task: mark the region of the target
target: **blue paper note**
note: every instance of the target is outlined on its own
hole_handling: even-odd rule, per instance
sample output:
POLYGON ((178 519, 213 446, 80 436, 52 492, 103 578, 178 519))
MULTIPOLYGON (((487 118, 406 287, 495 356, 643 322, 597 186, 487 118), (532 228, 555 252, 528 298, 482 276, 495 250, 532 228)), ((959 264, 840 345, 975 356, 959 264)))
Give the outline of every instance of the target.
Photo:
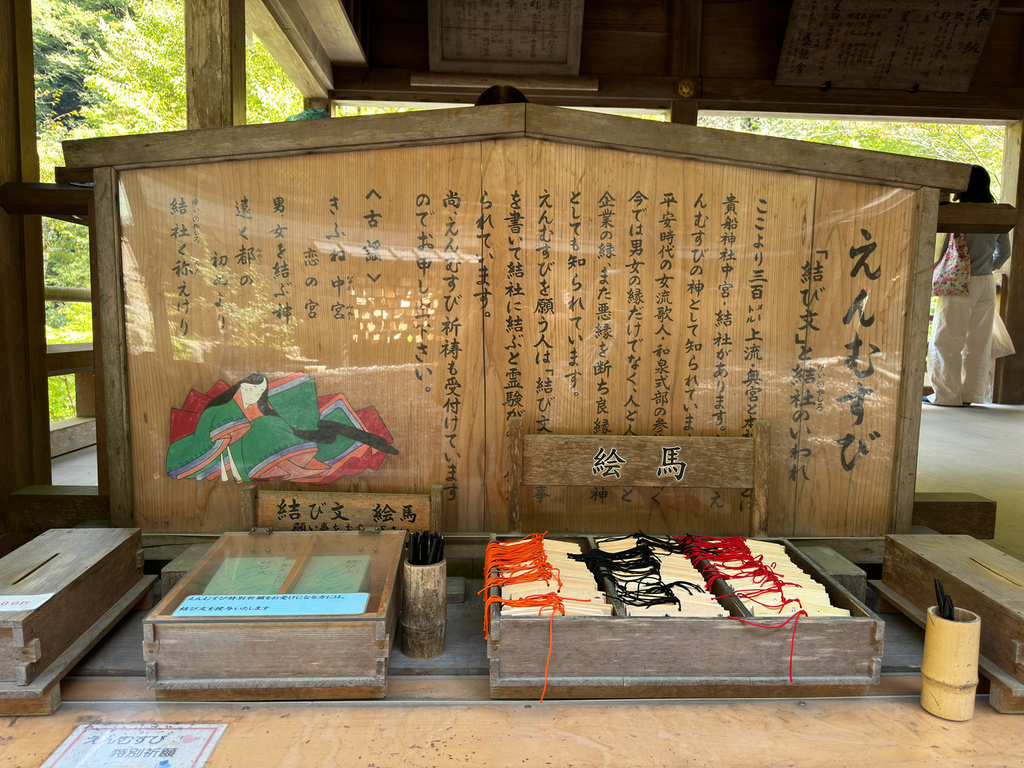
POLYGON ((370 593, 360 592, 339 594, 223 595, 192 595, 186 598, 172 614, 176 617, 210 618, 229 617, 284 616, 352 615, 365 613, 370 593))

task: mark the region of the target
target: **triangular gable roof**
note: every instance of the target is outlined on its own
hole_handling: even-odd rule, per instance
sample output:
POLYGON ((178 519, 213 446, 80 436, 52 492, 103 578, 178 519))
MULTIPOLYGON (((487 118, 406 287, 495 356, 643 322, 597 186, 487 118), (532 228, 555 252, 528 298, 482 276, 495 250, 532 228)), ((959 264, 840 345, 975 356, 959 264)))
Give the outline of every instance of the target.
POLYGON ((390 114, 89 139, 64 142, 65 162, 70 169, 113 167, 120 169, 213 162, 237 159, 501 139, 530 138, 846 179, 959 191, 966 187, 970 167, 966 165, 764 136, 530 104, 511 104, 390 114))

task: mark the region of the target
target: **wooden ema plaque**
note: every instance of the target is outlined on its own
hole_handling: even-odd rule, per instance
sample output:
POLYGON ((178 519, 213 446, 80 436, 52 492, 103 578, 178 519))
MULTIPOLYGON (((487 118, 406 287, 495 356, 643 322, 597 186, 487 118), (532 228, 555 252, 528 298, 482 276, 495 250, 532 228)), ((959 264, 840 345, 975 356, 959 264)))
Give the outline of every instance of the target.
POLYGON ((42 534, 0 560, 0 603, 14 608, 0 611, 0 681, 9 681, 25 687, 41 673, 142 579, 141 532, 137 529, 53 529, 42 534), (14 609, 19 599, 32 600, 38 603, 21 610, 14 609))
MULTIPOLYGON (((113 514, 130 514, 148 531, 214 531, 244 528, 236 484, 255 481, 262 490, 422 493, 441 483, 448 531, 507 530, 508 419, 522 417, 527 435, 749 437, 757 420, 772 424, 767 531, 774 535, 876 535, 909 524, 918 416, 900 414, 920 402, 927 285, 938 191, 910 182, 864 178, 884 165, 876 154, 626 120, 518 104, 445 113, 272 129, 294 138, 276 146, 321 146, 320 154, 248 157, 215 163, 217 153, 239 153, 261 129, 212 131, 202 144, 146 142, 133 162, 156 165, 116 171, 115 271, 122 274, 125 328, 125 382, 111 381, 108 392, 124 391, 128 416, 124 446, 130 491, 114 490, 113 514), (383 134, 407 138, 399 146, 364 148, 383 134), (364 141, 357 151, 331 150, 340 141, 364 141), (198 148, 209 155, 190 165, 187 154, 198 148), (525 117, 535 128, 513 128, 525 117)), ((525 500, 521 530, 734 533, 749 529, 746 491, 709 488, 580 488, 536 486, 525 500)), ((884 156, 887 175, 944 185, 959 166, 884 156)), ((99 147, 135 144, 127 138, 97 141, 99 147)))
MULTIPOLYGON (((851 616, 807 616, 799 618, 794 642, 792 623, 781 626, 787 617, 749 617, 745 611, 741 615, 759 627, 731 618, 689 618, 609 616, 560 616, 554 620, 552 641, 550 616, 501 617, 499 602, 489 605, 490 690, 492 698, 537 698, 547 683, 545 698, 670 698, 859 695, 879 682, 884 648, 884 622, 787 542, 786 552, 794 562, 827 589, 832 605, 850 610, 851 616)), ((593 548, 593 540, 586 540, 583 549, 593 548)))

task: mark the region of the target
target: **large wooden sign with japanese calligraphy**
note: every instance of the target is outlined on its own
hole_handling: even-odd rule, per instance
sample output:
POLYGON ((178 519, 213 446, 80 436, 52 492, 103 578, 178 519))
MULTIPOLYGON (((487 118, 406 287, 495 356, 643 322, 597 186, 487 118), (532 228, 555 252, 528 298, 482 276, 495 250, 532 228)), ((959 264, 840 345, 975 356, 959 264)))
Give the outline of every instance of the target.
MULTIPOLYGON (((125 170, 119 177, 135 520, 147 530, 224 530, 241 526, 236 483, 252 480, 269 489, 427 493, 432 483, 444 484, 446 530, 506 530, 507 419, 520 415, 529 434, 595 434, 613 451, 616 435, 745 436, 757 419, 772 423, 769 528, 772 534, 881 534, 891 525, 905 338, 918 224, 918 190, 524 138, 125 170)), ((747 528, 743 491, 718 489, 537 487, 523 509, 523 530, 728 533, 747 528)))

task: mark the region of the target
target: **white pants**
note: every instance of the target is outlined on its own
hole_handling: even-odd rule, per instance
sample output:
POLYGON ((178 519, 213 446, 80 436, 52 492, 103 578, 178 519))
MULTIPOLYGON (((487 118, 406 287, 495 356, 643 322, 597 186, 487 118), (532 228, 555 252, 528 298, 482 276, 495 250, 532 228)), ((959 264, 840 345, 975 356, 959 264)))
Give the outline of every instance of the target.
POLYGON ((928 353, 929 374, 934 393, 930 398, 931 402, 942 405, 956 405, 986 401, 989 390, 993 320, 995 312, 995 281, 992 275, 970 277, 969 294, 962 296, 941 296, 937 298, 928 353))

